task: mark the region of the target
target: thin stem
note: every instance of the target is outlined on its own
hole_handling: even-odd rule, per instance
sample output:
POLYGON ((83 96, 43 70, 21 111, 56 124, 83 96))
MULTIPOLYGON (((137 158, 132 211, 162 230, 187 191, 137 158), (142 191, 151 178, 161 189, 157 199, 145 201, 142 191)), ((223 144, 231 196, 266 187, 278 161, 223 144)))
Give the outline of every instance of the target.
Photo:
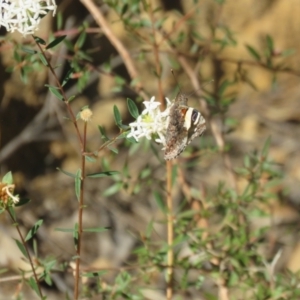
POLYGON ((167 262, 168 266, 167 271, 167 285, 166 296, 167 300, 171 300, 173 296, 173 264, 174 262, 173 243, 174 234, 173 229, 173 212, 172 191, 172 163, 171 161, 167 161, 166 165, 167 169, 167 207, 168 211, 167 220, 167 236, 168 245, 167 262))
POLYGON ((76 252, 77 254, 75 272, 74 300, 78 299, 79 295, 80 265, 81 259, 80 254, 81 256, 81 245, 83 230, 83 220, 84 198, 84 193, 85 171, 85 154, 84 156, 86 146, 87 128, 87 122, 84 122, 84 123, 83 146, 81 150, 81 171, 80 192, 79 206, 78 213, 78 240, 76 252))
POLYGON ((79 142, 81 146, 81 148, 83 147, 82 142, 83 144, 82 138, 80 134, 76 118, 72 110, 69 102, 62 86, 51 64, 49 59, 45 54, 45 52, 39 43, 34 39, 43 56, 47 62, 47 66, 50 70, 55 79, 57 86, 58 87, 61 94, 63 96, 64 102, 65 103, 72 122, 75 128, 79 142))
MULTIPOLYGON (((136 68, 133 60, 129 52, 119 38, 115 35, 100 9, 96 5, 93 0, 80 0, 90 13, 93 17, 96 22, 102 30, 103 33, 108 39, 115 48, 122 58, 125 66, 132 80, 138 79, 138 72, 136 68)), ((136 89, 146 100, 147 96, 143 91, 143 87, 139 80, 136 84, 136 89)))
POLYGON ((34 277, 37 284, 38 289, 40 296, 41 300, 42 299, 44 298, 37 275, 37 274, 34 267, 32 259, 30 255, 30 253, 26 242, 24 238, 23 237, 18 224, 16 220, 14 218, 9 209, 7 209, 7 211, 9 215, 14 223, 20 238, 25 249, 31 268, 33 272, 34 277))
POLYGON ((166 109, 165 108, 165 104, 162 86, 161 78, 161 74, 162 70, 159 58, 159 47, 156 38, 156 36, 155 21, 152 6, 152 1, 150 0, 149 3, 150 11, 151 25, 153 40, 153 44, 152 44, 155 62, 156 73, 158 78, 158 96, 162 106, 162 110, 166 109))

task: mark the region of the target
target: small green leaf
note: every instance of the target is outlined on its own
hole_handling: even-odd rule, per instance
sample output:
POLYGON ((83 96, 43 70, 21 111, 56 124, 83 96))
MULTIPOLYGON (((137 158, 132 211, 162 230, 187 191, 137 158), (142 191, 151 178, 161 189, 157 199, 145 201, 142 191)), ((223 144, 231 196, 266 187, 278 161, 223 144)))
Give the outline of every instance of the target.
POLYGON ((271 141, 271 137, 269 136, 266 141, 263 147, 262 152, 262 154, 261 152, 263 158, 265 159, 266 158, 268 154, 271 141))
POLYGON ((166 213, 167 211, 164 201, 160 193, 155 191, 154 194, 155 200, 158 206, 162 212, 166 213))
POLYGON ((105 128, 99 125, 98 124, 98 128, 101 134, 101 138, 104 142, 109 141, 109 137, 108 139, 105 128))
POLYGON ((127 3, 123 5, 121 12, 121 16, 122 16, 127 12, 128 8, 129 8, 128 3, 127 3))
POLYGON ((46 59, 42 53, 38 53, 38 56, 43 64, 46 66, 48 66, 48 63, 46 59))
POLYGON ((25 239, 25 241, 26 241, 30 240, 34 235, 35 237, 35 235, 42 224, 43 222, 43 220, 38 220, 34 225, 29 231, 25 239))
POLYGON ((269 35, 267 35, 266 38, 267 46, 270 53, 271 55, 274 51, 274 43, 272 37, 269 35))
POLYGON ((26 204, 31 201, 29 198, 21 198, 19 202, 14 205, 17 207, 22 206, 26 204))
POLYGON ((253 56, 255 60, 260 61, 261 61, 261 58, 259 54, 252 46, 248 45, 246 45, 246 47, 249 53, 253 56))
POLYGON ((107 146, 108 149, 114 153, 117 154, 119 153, 118 149, 115 148, 111 146, 107 146))
POLYGON ((3 176, 2 181, 3 183, 8 184, 8 185, 13 184, 13 178, 12 173, 11 171, 7 173, 3 176))
POLYGON ((33 37, 36 43, 43 45, 46 45, 46 42, 42 39, 40 37, 34 36, 33 37))
POLYGON ((46 49, 50 49, 56 46, 63 41, 66 37, 66 35, 62 35, 64 36, 60 36, 56 38, 46 46, 46 49))
POLYGON ((120 127, 121 127, 122 123, 121 115, 119 111, 119 110, 115 104, 113 108, 113 109, 115 121, 117 126, 120 127))
POLYGON ((81 33, 78 38, 76 42, 75 47, 77 49, 81 49, 86 39, 86 35, 87 36, 85 31, 81 33))
POLYGON ((49 88, 50 92, 60 100, 63 101, 64 99, 64 98, 58 90, 58 89, 52 86, 46 85, 44 86, 47 86, 49 88))
POLYGON ((122 182, 118 182, 112 185, 104 191, 103 196, 110 196, 116 193, 121 189, 123 185, 122 182))
POLYGON ((77 97, 74 95, 72 96, 70 96, 67 101, 69 103, 75 99, 77 97))
POLYGON ((35 291, 38 296, 40 296, 40 294, 38 286, 34 278, 35 277, 30 277, 28 281, 29 286, 35 291))
POLYGON ((56 169, 68 176, 73 177, 71 178, 76 178, 76 174, 71 173, 59 168, 56 169))
POLYGON ((85 232, 93 232, 100 233, 108 230, 109 229, 111 228, 103 227, 96 228, 98 227, 95 228, 86 228, 82 230, 85 232))
MULTIPOLYGON (((72 68, 70 68, 64 78, 62 84, 63 87, 69 80, 74 71, 74 69, 72 68)), ((73 97, 75 97, 74 95, 73 97)), ((68 101, 70 101, 69 99, 68 101)))
POLYGON ((137 107, 133 100, 132 100, 129 98, 127 98, 127 103, 128 109, 133 118, 135 118, 135 119, 139 116, 139 112, 137 107))
POLYGON ((74 229, 72 228, 56 228, 53 230, 63 232, 73 233, 74 229))
POLYGON ((80 276, 85 277, 91 278, 98 277, 99 277, 107 273, 107 271, 95 271, 93 272, 84 273, 80 276))
POLYGON ((25 246, 18 240, 16 238, 15 241, 19 249, 24 256, 24 257, 28 258, 28 257, 25 246))
POLYGON ((77 198, 79 202, 80 197, 81 185, 81 170, 79 169, 76 174, 75 181, 75 193, 77 197, 77 198))
POLYGON ((78 229, 78 223, 75 223, 74 227, 73 234, 75 249, 79 248, 78 247, 79 234, 78 229))
POLYGON ((94 162, 97 160, 93 157, 91 156, 87 156, 87 154, 85 157, 86 161, 90 162, 94 162))
POLYGON ((233 84, 233 83, 227 80, 224 80, 221 84, 219 88, 218 89, 218 95, 222 96, 228 87, 233 84))
POLYGON ((87 177, 92 178, 97 178, 111 176, 118 174, 120 173, 117 171, 105 171, 107 172, 103 172, 95 173, 87 175, 87 177))
POLYGON ((35 54, 38 52, 36 50, 27 48, 25 47, 21 47, 22 51, 23 51, 29 54, 35 54))

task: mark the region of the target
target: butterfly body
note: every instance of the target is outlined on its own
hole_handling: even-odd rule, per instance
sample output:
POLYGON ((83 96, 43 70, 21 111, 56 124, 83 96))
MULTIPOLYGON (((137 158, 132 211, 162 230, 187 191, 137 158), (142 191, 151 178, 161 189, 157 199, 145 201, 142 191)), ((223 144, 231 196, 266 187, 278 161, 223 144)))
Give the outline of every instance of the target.
POLYGON ((165 160, 170 160, 176 158, 195 137, 200 136, 204 132, 206 128, 205 121, 204 117, 195 109, 187 105, 188 97, 180 92, 176 97, 174 102, 170 108, 169 121, 166 134, 166 143, 164 157, 165 160))

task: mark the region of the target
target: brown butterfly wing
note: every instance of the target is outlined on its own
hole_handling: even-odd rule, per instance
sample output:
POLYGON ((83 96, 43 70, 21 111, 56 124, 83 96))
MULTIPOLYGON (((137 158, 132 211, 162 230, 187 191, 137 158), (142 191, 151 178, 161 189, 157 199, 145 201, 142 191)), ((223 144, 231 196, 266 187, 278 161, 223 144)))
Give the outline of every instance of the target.
POLYGON ((186 101, 180 94, 176 98, 174 103, 170 111, 170 118, 169 123, 167 128, 165 153, 164 154, 164 160, 168 160, 176 158, 185 148, 187 143, 188 137, 188 130, 184 126, 185 111, 189 108, 181 103, 186 103, 186 101))
MULTIPOLYGON (((167 160, 173 159, 180 155, 189 143, 196 137, 200 135, 205 131, 206 127, 204 118, 200 114, 200 119, 195 126, 192 121, 191 128, 187 129, 184 125, 185 117, 186 113, 189 108, 187 105, 187 98, 183 93, 179 93, 175 99, 174 103, 170 111, 170 118, 167 130, 166 139, 166 144, 164 156, 164 159, 167 160)), ((197 117, 199 113, 194 109, 195 116, 197 117)))

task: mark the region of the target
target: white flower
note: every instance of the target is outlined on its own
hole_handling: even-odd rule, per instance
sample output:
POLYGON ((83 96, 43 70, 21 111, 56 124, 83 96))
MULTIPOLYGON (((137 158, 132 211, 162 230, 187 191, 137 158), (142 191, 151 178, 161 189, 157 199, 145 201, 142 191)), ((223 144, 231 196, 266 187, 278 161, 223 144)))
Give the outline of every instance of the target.
POLYGON ((154 137, 155 141, 164 145, 166 144, 165 137, 168 124, 169 120, 169 113, 171 105, 172 105, 168 98, 166 98, 167 103, 167 107, 165 111, 161 112, 159 108, 160 102, 155 101, 155 97, 151 97, 150 101, 144 101, 143 103, 146 108, 144 109, 135 122, 129 124, 131 131, 126 137, 134 137, 137 142, 140 138, 145 137, 150 140, 154 137))
POLYGON ((18 31, 24 35, 33 34, 38 28, 41 18, 45 16, 49 11, 53 11, 53 16, 55 15, 57 6, 56 5, 55 0, 0 0, 0 27, 3 26, 7 29, 6 30, 11 32, 18 31))

